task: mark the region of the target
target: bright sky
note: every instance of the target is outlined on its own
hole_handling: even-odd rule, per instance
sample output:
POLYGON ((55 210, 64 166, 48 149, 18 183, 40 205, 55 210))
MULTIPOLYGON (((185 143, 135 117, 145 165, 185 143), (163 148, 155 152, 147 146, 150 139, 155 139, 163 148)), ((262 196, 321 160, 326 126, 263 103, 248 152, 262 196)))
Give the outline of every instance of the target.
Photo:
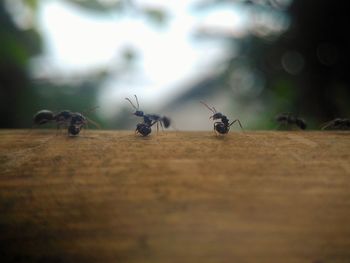
POLYGON ((217 62, 224 60, 228 47, 222 42, 199 42, 193 39, 196 28, 204 25, 218 27, 235 31, 239 34, 243 30, 245 25, 244 20, 237 9, 222 7, 203 14, 194 14, 191 8, 194 1, 137 0, 138 3, 159 6, 171 12, 169 23, 162 27, 158 27, 146 22, 145 18, 129 15, 122 15, 116 14, 104 16, 94 16, 62 1, 53 0, 41 2, 39 23, 43 32, 46 45, 46 51, 44 57, 46 68, 61 74, 70 74, 104 66, 114 66, 119 64, 121 52, 127 47, 132 47, 138 54, 137 70, 128 75, 112 79, 106 84, 100 98, 104 105, 102 109, 107 115, 117 111, 116 101, 133 94, 138 94, 146 104, 150 104, 173 93, 186 86, 184 84, 202 74, 211 67, 215 67, 217 62))

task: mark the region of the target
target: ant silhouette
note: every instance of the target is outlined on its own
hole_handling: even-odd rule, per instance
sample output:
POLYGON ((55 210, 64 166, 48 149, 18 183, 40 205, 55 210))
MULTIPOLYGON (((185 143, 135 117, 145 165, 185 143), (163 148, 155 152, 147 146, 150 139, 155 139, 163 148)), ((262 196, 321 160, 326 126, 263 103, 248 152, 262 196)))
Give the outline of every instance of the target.
MULTIPOLYGON (((66 110, 61 111, 56 114, 49 110, 40 110, 34 115, 33 120, 33 127, 42 125, 48 123, 52 122, 56 122, 57 126, 57 130, 63 126, 67 127, 68 135, 78 135, 83 127, 87 126, 91 122, 95 127, 100 128, 100 126, 95 122, 86 117, 81 113, 77 112, 73 112, 66 110)), ((94 110, 99 107, 97 106, 84 113, 85 114, 94 110)))
POLYGON ((216 111, 215 107, 209 107, 205 102, 201 101, 199 102, 201 103, 210 110, 213 114, 213 115, 208 118, 215 120, 221 119, 218 121, 214 122, 214 130, 217 135, 217 133, 222 134, 226 134, 229 132, 230 128, 234 123, 238 122, 239 125, 242 130, 243 130, 243 128, 239 119, 234 120, 233 122, 229 123, 229 119, 223 114, 219 112, 216 111))
POLYGON ((306 122, 302 119, 295 116, 290 113, 281 113, 275 117, 276 122, 280 123, 279 124, 278 128, 279 127, 282 125, 291 125, 293 124, 299 127, 300 129, 305 130, 307 126, 306 122))
POLYGON ((139 110, 139 103, 138 99, 136 95, 134 95, 136 102, 137 106, 134 105, 132 101, 128 98, 125 98, 131 105, 135 110, 134 115, 138 117, 142 117, 143 119, 143 123, 141 123, 137 124, 136 131, 144 136, 146 136, 151 133, 151 127, 155 124, 157 124, 157 133, 159 129, 158 123, 159 123, 163 130, 163 127, 167 128, 170 126, 171 122, 170 118, 165 116, 161 116, 156 114, 145 114, 143 111, 139 110))

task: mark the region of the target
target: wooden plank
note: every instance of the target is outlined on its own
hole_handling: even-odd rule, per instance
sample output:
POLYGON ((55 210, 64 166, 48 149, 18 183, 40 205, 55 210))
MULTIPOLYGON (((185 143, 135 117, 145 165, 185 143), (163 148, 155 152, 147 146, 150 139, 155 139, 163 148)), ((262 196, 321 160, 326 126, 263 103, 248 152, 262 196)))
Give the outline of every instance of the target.
POLYGON ((1 130, 0 138, 0 262, 277 262, 350 262, 350 132, 232 132, 226 137, 217 137, 211 132, 173 132, 154 134, 145 138, 134 136, 133 132, 123 131, 85 131, 79 137, 73 138, 50 131, 1 130))

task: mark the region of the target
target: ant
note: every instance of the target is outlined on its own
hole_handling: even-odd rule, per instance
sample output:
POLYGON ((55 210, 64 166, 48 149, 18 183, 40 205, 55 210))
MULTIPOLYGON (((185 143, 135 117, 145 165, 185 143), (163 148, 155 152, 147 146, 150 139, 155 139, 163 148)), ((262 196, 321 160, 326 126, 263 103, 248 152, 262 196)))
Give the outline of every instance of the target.
POLYGON ((243 128, 239 119, 234 120, 233 122, 229 123, 229 119, 223 114, 219 112, 218 113, 214 107, 210 107, 205 103, 203 101, 199 101, 212 112, 213 112, 213 115, 208 118, 215 120, 221 119, 218 121, 214 122, 214 130, 217 135, 217 133, 222 134, 226 134, 228 133, 230 128, 234 123, 238 122, 239 125, 242 130, 243 130, 243 128))
POLYGON ((350 119, 342 118, 344 119, 338 118, 335 119, 330 121, 325 124, 322 128, 322 130, 328 129, 341 130, 349 130, 350 128, 350 119))
POLYGON ((134 95, 134 96, 136 100, 137 107, 135 106, 129 98, 125 98, 131 105, 135 110, 134 115, 138 117, 142 117, 143 119, 143 123, 141 123, 137 124, 136 131, 144 136, 146 136, 151 133, 151 127, 155 124, 157 124, 157 131, 159 130, 158 123, 160 124, 163 129, 163 127, 167 128, 170 126, 171 122, 170 118, 166 117, 167 116, 162 116, 155 114, 145 114, 143 111, 139 110, 139 103, 138 99, 136 95, 134 95))
MULTIPOLYGON (((63 126, 67 126, 68 135, 78 135, 81 129, 89 123, 90 121, 94 126, 99 127, 99 125, 93 121, 89 119, 82 114, 77 112, 72 112, 68 110, 64 110, 59 112, 60 113, 55 114, 51 111, 47 110, 41 110, 36 113, 33 118, 33 126, 37 125, 41 125, 52 122, 57 122, 57 130, 63 126)), ((89 112, 97 108, 96 106, 88 111, 89 112)))
POLYGON ((276 122, 280 123, 279 124, 279 126, 284 125, 289 125, 293 124, 299 127, 300 129, 305 130, 307 126, 306 122, 303 119, 296 117, 290 113, 281 113, 275 117, 276 122))

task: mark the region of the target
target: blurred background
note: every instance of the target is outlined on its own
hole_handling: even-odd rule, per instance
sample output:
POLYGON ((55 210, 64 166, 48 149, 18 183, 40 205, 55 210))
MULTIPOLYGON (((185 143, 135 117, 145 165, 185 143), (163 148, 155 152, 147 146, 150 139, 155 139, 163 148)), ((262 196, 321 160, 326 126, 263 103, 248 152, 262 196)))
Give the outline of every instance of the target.
POLYGON ((0 128, 20 128, 31 127, 33 114, 42 109, 57 111, 67 109, 74 111, 85 112, 98 105, 99 109, 86 115, 106 129, 133 129, 139 120, 131 114, 134 110, 124 98, 137 94, 142 110, 148 113, 157 113, 171 117, 176 128, 180 130, 208 130, 213 128, 208 118, 211 112, 198 102, 202 100, 228 116, 231 120, 239 118, 246 129, 273 129, 277 126, 273 119, 277 113, 291 112, 307 121, 310 128, 318 129, 321 123, 337 117, 350 117, 349 62, 349 10, 345 1, 311 0, 198 0, 175 1, 152 0, 0 0, 0 128))

